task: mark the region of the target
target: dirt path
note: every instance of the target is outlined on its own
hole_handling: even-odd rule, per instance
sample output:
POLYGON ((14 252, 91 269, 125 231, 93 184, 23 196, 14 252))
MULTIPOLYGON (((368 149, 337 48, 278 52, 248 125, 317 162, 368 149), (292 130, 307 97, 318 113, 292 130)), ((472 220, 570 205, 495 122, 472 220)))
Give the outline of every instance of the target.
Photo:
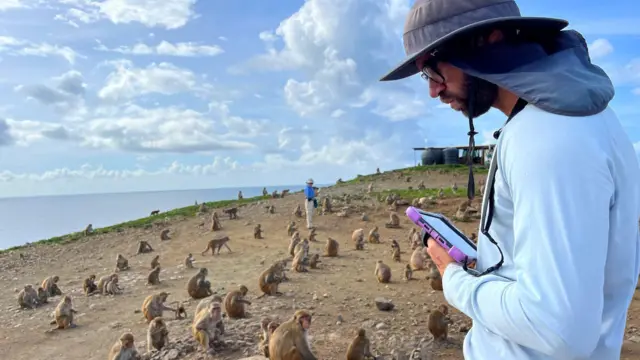
MULTIPOLYGON (((220 255, 199 255, 212 233, 197 226, 209 216, 186 219, 169 224, 172 240, 160 242, 160 228, 91 236, 83 240, 67 245, 34 246, 0 256, 0 282, 7 291, 0 295, 0 343, 4 358, 15 360, 55 359, 76 360, 105 359, 110 347, 123 331, 132 331, 141 350, 145 348, 146 326, 140 314, 135 314, 147 295, 161 290, 170 292, 169 301, 186 301, 189 319, 173 321, 172 314, 166 314, 172 342, 180 344, 153 357, 164 360, 187 359, 205 359, 199 351, 194 351, 189 329, 197 301, 189 301, 185 289, 186 281, 198 270, 185 268, 181 265, 186 254, 192 252, 196 260, 195 266, 209 268, 209 279, 216 292, 221 295, 241 284, 248 286, 251 318, 244 320, 226 320, 228 346, 215 359, 237 359, 257 353, 258 322, 261 316, 269 315, 286 321, 298 307, 314 311, 314 321, 310 332, 312 345, 318 359, 343 359, 345 350, 359 326, 366 329, 374 350, 383 355, 397 348, 407 352, 417 347, 421 340, 430 338, 427 328, 428 310, 445 302, 442 293, 431 290, 423 272, 415 272, 416 281, 401 281, 402 267, 408 262, 411 252, 406 239, 412 224, 402 215, 402 229, 387 230, 383 225, 387 218, 386 206, 373 200, 353 201, 351 205, 368 206, 369 222, 363 222, 356 213, 344 219, 333 215, 315 217, 319 242, 312 243, 311 251, 320 253, 328 236, 340 241, 340 258, 323 258, 320 269, 301 274, 288 272, 291 279, 280 287, 285 296, 254 299, 258 294, 257 275, 272 262, 286 257, 289 238, 286 234, 286 223, 295 218, 304 228, 304 220, 292 216, 293 207, 301 201, 301 194, 295 194, 284 198, 270 200, 276 207, 276 214, 265 214, 265 203, 248 205, 240 209, 238 220, 223 219, 223 233, 230 236, 231 254, 223 249, 220 255), (60 276, 60 289, 74 298, 74 306, 79 312, 76 329, 46 334, 57 297, 51 303, 35 310, 17 310, 16 293, 25 283, 39 285, 43 278, 54 274, 60 276), (82 282, 90 273, 100 277, 112 272, 118 252, 128 257, 132 270, 121 273, 122 295, 85 297, 82 293, 82 282), (351 232, 360 226, 367 231, 375 225, 379 226, 383 243, 378 245, 367 244, 364 251, 355 251, 349 241, 351 232), (150 262, 155 254, 160 254, 162 285, 152 287, 145 284, 150 262), (373 274, 377 258, 392 266, 392 282, 386 285, 377 283, 373 274), (373 301, 378 295, 392 299, 397 308, 391 312, 378 312, 373 301), (402 263, 392 262, 389 246, 390 238, 398 239, 402 248, 402 263), (150 240, 155 252, 134 257, 137 243, 141 239, 150 240), (265 240, 253 240, 252 228, 260 222, 265 232, 265 240)), ((391 174, 374 183, 377 189, 414 187, 423 178, 430 187, 449 186, 453 181, 464 185, 467 177, 438 174, 414 176, 410 183, 391 174)), ((451 342, 436 347, 434 359, 462 359, 461 345, 464 335, 458 329, 470 326, 470 320, 452 308, 454 324, 450 332, 451 342)), ((640 302, 637 294, 629 312, 628 335, 622 359, 637 359, 640 355, 640 302)), ((329 194, 335 197, 343 193, 362 193, 368 183, 322 189, 321 195, 329 194)), ((448 198, 439 204, 437 210, 451 216, 457 200, 448 198)), ((460 229, 469 233, 477 230, 477 223, 458 223, 460 229)))

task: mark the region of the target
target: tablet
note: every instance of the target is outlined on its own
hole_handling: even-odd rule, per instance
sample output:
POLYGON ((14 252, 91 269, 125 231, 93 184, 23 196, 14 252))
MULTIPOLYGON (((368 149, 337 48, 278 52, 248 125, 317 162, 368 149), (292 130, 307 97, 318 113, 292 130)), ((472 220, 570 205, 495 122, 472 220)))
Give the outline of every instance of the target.
POLYGON ((412 222, 422 229, 422 239, 424 246, 427 246, 427 239, 432 238, 448 250, 449 255, 457 262, 471 264, 477 257, 477 246, 469 239, 448 220, 441 214, 427 212, 411 206, 406 209, 406 214, 412 222))

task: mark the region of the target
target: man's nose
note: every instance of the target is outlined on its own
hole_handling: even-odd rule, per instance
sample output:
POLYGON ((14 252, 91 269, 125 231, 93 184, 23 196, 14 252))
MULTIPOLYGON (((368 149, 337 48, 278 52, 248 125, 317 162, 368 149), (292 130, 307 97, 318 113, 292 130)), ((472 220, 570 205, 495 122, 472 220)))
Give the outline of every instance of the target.
POLYGON ((445 85, 441 83, 436 82, 431 79, 429 79, 429 89, 430 95, 433 99, 434 98, 438 97, 441 92, 445 89, 445 85))

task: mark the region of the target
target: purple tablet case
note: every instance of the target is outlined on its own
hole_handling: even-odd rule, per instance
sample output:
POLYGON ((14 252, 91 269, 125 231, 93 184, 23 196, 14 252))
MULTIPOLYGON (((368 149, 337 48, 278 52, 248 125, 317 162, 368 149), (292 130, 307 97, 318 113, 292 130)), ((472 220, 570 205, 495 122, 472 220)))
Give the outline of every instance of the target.
MULTIPOLYGON (((431 238, 438 242, 442 247, 446 249, 451 257, 458 263, 464 263, 467 258, 467 264, 476 259, 469 258, 461 251, 443 237, 423 219, 418 209, 412 206, 411 206, 406 209, 406 214, 411 221, 422 229, 421 236, 424 246, 427 247, 427 240, 431 238)), ((446 218, 442 217, 445 221, 446 218)))

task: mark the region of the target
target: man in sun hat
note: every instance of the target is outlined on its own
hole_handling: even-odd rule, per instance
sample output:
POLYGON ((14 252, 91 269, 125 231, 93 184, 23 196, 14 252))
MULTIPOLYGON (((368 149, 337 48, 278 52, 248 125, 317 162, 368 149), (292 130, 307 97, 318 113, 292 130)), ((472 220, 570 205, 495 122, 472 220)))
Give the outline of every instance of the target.
POLYGON ((307 228, 309 229, 313 228, 312 217, 315 210, 316 205, 315 194, 315 190, 313 187, 314 182, 311 178, 306 181, 306 186, 304 190, 305 202, 304 206, 306 214, 307 228))
MULTIPOLYGON (((573 359, 620 359, 627 314, 640 271, 640 239, 638 225, 640 213, 640 166, 631 142, 609 104, 614 95, 613 85, 604 71, 591 63, 585 40, 578 32, 564 29, 568 23, 560 19, 522 17, 515 2, 510 0, 416 0, 407 17, 403 38, 407 59, 380 80, 396 80, 419 74, 428 82, 430 97, 437 98, 468 117, 471 151, 474 145, 474 120, 493 107, 505 114, 508 122, 493 136, 498 139, 491 163, 483 203, 475 270, 456 263, 442 247, 429 238, 427 250, 442 275, 445 299, 473 320, 473 326, 464 340, 464 357, 472 360, 573 359)), ((475 192, 473 179, 470 175, 468 196, 471 200, 475 192)))

